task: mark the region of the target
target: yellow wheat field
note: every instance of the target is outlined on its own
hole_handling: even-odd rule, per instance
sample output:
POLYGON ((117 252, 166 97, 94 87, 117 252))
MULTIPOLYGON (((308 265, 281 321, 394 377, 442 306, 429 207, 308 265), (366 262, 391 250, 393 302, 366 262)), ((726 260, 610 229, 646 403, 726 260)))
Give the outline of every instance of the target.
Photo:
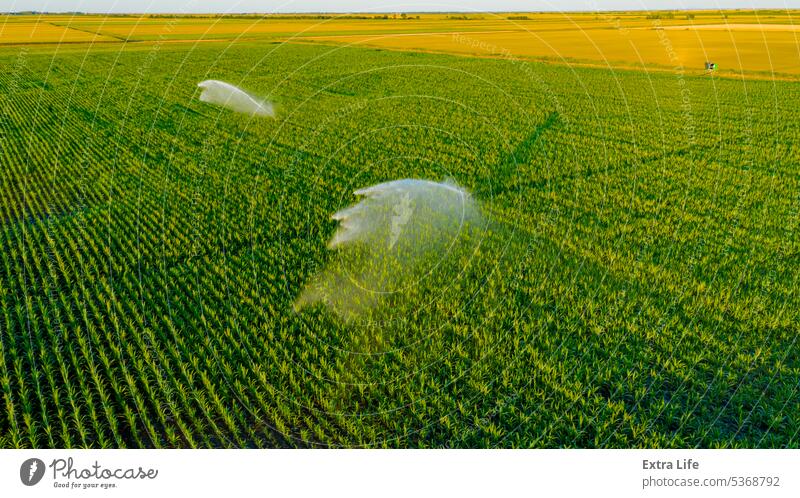
POLYGON ((287 42, 309 42, 376 47, 397 50, 430 51, 467 55, 548 60, 554 62, 587 63, 600 66, 654 69, 663 68, 702 72, 706 62, 716 62, 719 74, 800 77, 800 22, 800 11, 707 11, 677 12, 506 14, 356 14, 345 17, 329 16, 160 17, 138 16, 16 16, 0 17, 0 44, 107 42, 185 42, 212 41, 235 43, 242 41, 287 42))
POLYGON ((408 50, 425 50, 474 55, 548 59, 559 62, 582 61, 617 67, 661 67, 692 71, 703 70, 705 61, 716 62, 720 71, 800 74, 800 46, 798 34, 792 31, 721 30, 671 30, 655 28, 622 30, 612 29, 568 29, 548 31, 533 30, 408 34, 338 35, 308 38, 317 41, 408 50))
POLYGON ((0 44, 25 44, 48 43, 69 43, 82 42, 113 41, 114 39, 100 34, 82 31, 52 24, 48 22, 12 22, 4 23, 0 17, 0 44))

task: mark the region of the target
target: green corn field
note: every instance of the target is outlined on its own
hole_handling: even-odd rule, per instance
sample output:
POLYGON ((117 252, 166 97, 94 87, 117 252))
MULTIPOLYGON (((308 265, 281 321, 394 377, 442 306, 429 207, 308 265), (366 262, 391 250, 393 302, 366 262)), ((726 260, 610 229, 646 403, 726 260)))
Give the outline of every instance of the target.
POLYGON ((647 72, 351 47, 243 42, 0 48, 0 392, 0 448, 410 447, 800 447, 800 231, 800 86, 797 82, 722 78, 669 71, 647 72), (455 181, 471 193, 488 222, 467 235, 470 250, 438 254, 429 271, 356 318, 344 319, 324 306, 294 307, 305 286, 341 256, 326 246, 337 227, 330 215, 356 202, 355 189, 403 178, 455 181), (276 119, 248 117, 199 101, 197 83, 210 78, 228 81, 276 103, 276 119))

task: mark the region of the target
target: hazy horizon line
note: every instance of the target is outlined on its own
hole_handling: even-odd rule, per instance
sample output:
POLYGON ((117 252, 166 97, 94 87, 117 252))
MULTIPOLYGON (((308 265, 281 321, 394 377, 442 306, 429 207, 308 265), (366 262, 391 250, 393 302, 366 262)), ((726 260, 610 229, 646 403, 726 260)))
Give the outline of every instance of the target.
POLYGON ((593 14, 602 12, 609 13, 652 12, 754 12, 779 10, 785 12, 799 11, 800 8, 777 7, 739 8, 692 8, 670 9, 648 9, 644 8, 624 9, 607 9, 585 10, 576 9, 552 10, 500 10, 496 11, 460 10, 404 10, 382 11, 323 11, 313 10, 305 11, 265 12, 249 11, 224 13, 215 11, 177 12, 143 12, 139 11, 117 12, 91 11, 48 11, 26 10, 2 11, 0 15, 36 14, 41 15, 114 15, 118 16, 135 15, 164 16, 168 15, 175 16, 206 15, 231 16, 242 15, 256 16, 315 15, 369 15, 406 14, 528 14, 578 13, 593 14))

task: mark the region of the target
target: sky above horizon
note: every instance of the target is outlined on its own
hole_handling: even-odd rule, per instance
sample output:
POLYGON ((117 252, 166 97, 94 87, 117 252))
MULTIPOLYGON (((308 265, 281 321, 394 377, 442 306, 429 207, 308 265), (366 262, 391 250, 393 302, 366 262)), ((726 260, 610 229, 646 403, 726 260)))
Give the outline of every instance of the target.
POLYGON ((252 0, 0 0, 0 12, 36 11, 49 12, 134 13, 238 13, 246 12, 263 13, 298 12, 377 12, 470 11, 584 11, 617 10, 711 9, 800 8, 800 0, 549 0, 545 1, 515 0, 473 0, 400 2, 359 0, 282 0, 274 1, 252 0))

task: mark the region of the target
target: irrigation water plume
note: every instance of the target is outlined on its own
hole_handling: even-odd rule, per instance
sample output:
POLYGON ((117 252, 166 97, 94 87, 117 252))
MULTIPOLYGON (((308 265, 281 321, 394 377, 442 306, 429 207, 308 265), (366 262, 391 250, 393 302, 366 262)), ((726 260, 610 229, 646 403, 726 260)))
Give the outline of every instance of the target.
POLYGON ((359 203, 335 213, 332 218, 338 222, 338 227, 327 247, 337 252, 331 263, 306 287, 295 302, 296 311, 319 302, 325 304, 342 318, 349 319, 375 306, 381 297, 419 290, 422 281, 433 274, 453 270, 448 263, 455 260, 455 255, 475 247, 478 240, 476 229, 484 228, 483 219, 478 206, 470 193, 452 182, 438 182, 416 179, 401 179, 354 191, 355 195, 363 197, 359 203))
POLYGON ((259 100, 250 95, 239 88, 226 82, 215 80, 206 80, 198 84, 202 91, 199 97, 201 101, 222 106, 233 111, 253 116, 257 116, 274 117, 274 107, 272 103, 267 101, 259 100))

